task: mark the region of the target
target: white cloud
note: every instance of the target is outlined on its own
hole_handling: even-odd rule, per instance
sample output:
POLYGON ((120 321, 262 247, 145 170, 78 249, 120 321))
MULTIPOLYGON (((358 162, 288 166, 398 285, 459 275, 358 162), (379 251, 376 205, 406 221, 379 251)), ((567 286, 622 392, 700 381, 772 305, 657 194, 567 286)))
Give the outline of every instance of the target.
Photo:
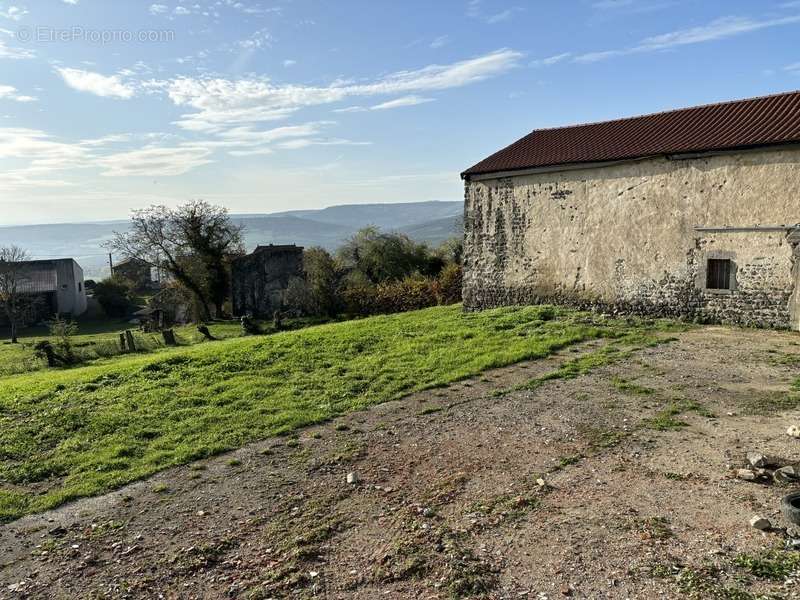
POLYGON ((149 8, 149 13, 152 15, 157 15, 166 13, 169 9, 169 7, 165 5, 161 4, 152 4, 149 8))
POLYGON ((480 10, 481 0, 469 0, 467 4, 466 12, 467 16, 473 18, 477 18, 480 14, 480 10))
POLYGON ((116 153, 97 159, 95 163, 106 169, 101 174, 108 177, 139 176, 155 177, 160 176, 175 176, 183 174, 197 167, 210 163, 211 149, 197 147, 153 147, 132 151, 116 153))
POLYGON ((217 139, 181 143, 181 147, 192 148, 201 148, 211 151, 225 148, 231 156, 238 157, 273 154, 275 149, 292 150, 306 148, 312 146, 364 146, 372 142, 358 141, 333 137, 320 137, 324 128, 335 125, 333 121, 317 121, 297 125, 287 126, 264 130, 258 130, 248 126, 235 127, 224 131, 218 132, 217 139))
POLYGON ((416 70, 398 72, 374 83, 350 87, 354 95, 385 94, 389 93, 442 90, 459 87, 482 81, 514 68, 523 54, 509 49, 502 49, 471 59, 461 61, 447 65, 432 65, 416 70))
POLYGON ((514 13, 524 10, 518 6, 511 7, 495 13, 485 14, 482 8, 482 0, 471 0, 467 3, 466 14, 468 17, 481 20, 488 24, 494 24, 506 21, 512 17, 514 13))
POLYGON ((7 85, 0 85, 0 100, 4 99, 13 100, 19 102, 25 103, 29 102, 33 102, 37 100, 35 97, 27 95, 21 95, 17 93, 17 89, 15 87, 7 85))
POLYGON ((65 68, 56 68, 57 71, 67 85, 78 91, 87 92, 102 97, 108 97, 126 99, 132 98, 135 92, 133 85, 124 83, 118 75, 109 76, 105 76, 98 73, 79 69, 65 68))
POLYGON ((621 55, 633 53, 632 50, 625 51, 623 50, 609 50, 603 51, 590 52, 574 57, 573 62, 588 63, 597 62, 621 55))
POLYGON ((550 66, 566 60, 572 57, 572 53, 568 52, 563 53, 540 59, 535 60, 530 63, 530 66, 535 67, 539 67, 550 66))
POLYGON ((245 50, 253 50, 270 47, 272 43, 272 37, 270 33, 267 29, 263 28, 256 31, 247 38, 238 41, 234 46, 245 50))
POLYGON ((69 144, 57 141, 43 131, 24 128, 0 128, 0 158, 27 158, 34 159, 34 164, 38 165, 69 164, 77 164, 88 158, 88 151, 78 144, 69 144))
POLYGON ((333 112, 338 113, 353 113, 364 112, 370 110, 370 107, 358 105, 354 105, 356 106, 352 106, 336 109, 334 109, 333 112))
POLYGON ((436 38, 431 42, 430 47, 436 49, 443 47, 449 43, 450 39, 448 35, 443 35, 436 38))
POLYGON ((191 11, 185 7, 181 6, 176 6, 173 11, 173 14, 181 16, 191 14, 191 11))
POLYGON ((507 9, 498 13, 491 15, 486 18, 486 22, 489 24, 494 24, 506 21, 519 9, 507 9))
POLYGON ((150 145, 134 150, 111 150, 115 145, 127 143, 139 138, 148 139, 164 138, 161 134, 146 134, 142 135, 118 134, 71 143, 61 141, 40 130, 21 128, 0 128, 0 159, 9 158, 28 162, 23 168, 0 172, 0 188, 14 188, 30 186, 57 186, 70 185, 66 180, 52 178, 55 174, 72 170, 102 168, 101 174, 108 177, 137 176, 175 176, 211 162, 210 156, 213 150, 199 145, 162 146, 150 145))
POLYGON ((0 59, 29 59, 34 57, 35 53, 31 50, 24 48, 19 48, 8 46, 4 40, 0 38, 0 59))
POLYGON ((344 145, 353 146, 360 146, 371 145, 371 142, 355 141, 337 138, 328 138, 326 139, 297 139, 279 143, 278 146, 283 149, 300 149, 312 146, 340 146, 344 145))
POLYGON ((799 23, 800 15, 773 19, 761 20, 732 16, 719 18, 706 25, 672 32, 647 38, 640 43, 634 50, 641 51, 647 51, 658 50, 683 45, 694 44, 722 39, 753 31, 780 26, 799 23))
POLYGON ((251 156, 266 155, 270 155, 274 153, 274 150, 270 147, 255 147, 250 149, 238 150, 233 150, 228 153, 232 156, 239 157, 251 156))
POLYGON ((799 62, 784 66, 783 70, 794 73, 800 73, 800 62, 799 62))
POLYGON ((4 10, 0 7, 0 17, 8 19, 15 21, 20 21, 24 16, 28 14, 27 10, 21 7, 12 5, 4 10))
MULTIPOLYGON (((355 97, 374 98, 388 95, 390 99, 367 104, 367 110, 379 111, 431 102, 435 99, 416 92, 431 92, 464 86, 496 76, 516 66, 522 54, 504 49, 481 56, 449 64, 434 64, 418 69, 397 72, 371 80, 356 82, 339 80, 320 86, 275 83, 265 78, 245 78, 234 80, 216 77, 189 77, 166 80, 133 79, 138 72, 130 68, 109 76, 81 69, 57 67, 56 72, 71 88, 104 97, 130 98, 138 94, 165 94, 174 105, 186 109, 177 124, 185 130, 204 135, 189 140, 157 134, 153 136, 120 134, 71 142, 62 141, 42 131, 26 129, 0 129, 0 158, 12 158, 26 165, 18 169, 8 169, 0 180, 1 187, 20 187, 42 179, 42 186, 69 184, 59 173, 73 175, 74 169, 100 169, 101 175, 109 178, 178 176, 213 162, 215 153, 222 151, 238 157, 270 154, 279 150, 297 150, 314 146, 365 146, 371 142, 327 134, 336 122, 317 121, 263 129, 261 124, 288 117, 305 107, 332 103, 355 97), (147 144, 137 147, 137 141, 147 144)), ((2 86, 0 90, 3 99, 28 100, 11 86, 2 86)))
MULTIPOLYGON (((581 54, 567 52, 531 62, 530 66, 543 67, 566 61, 581 63, 593 63, 621 56, 653 52, 725 39, 755 31, 800 23, 800 14, 778 18, 756 19, 747 17, 729 16, 718 18, 704 25, 678 30, 645 38, 632 47, 588 52, 581 54)), ((594 4, 599 8, 615 8, 628 5, 630 3, 607 1, 594 4)))
POLYGON ((297 61, 292 59, 287 59, 282 62, 283 66, 288 68, 297 64, 297 61))
POLYGON ((353 113, 371 111, 377 111, 418 105, 435 101, 435 99, 413 95, 409 95, 371 106, 352 106, 334 110, 334 112, 341 113, 353 113))
POLYGON ((514 68, 523 54, 509 49, 502 49, 479 57, 445 65, 430 65, 421 69, 397 72, 368 83, 334 82, 327 86, 310 86, 290 84, 278 85, 265 78, 233 80, 218 78, 182 78, 149 84, 165 90, 175 105, 191 107, 198 112, 184 114, 176 124, 187 130, 210 132, 219 131, 230 125, 268 121, 284 118, 304 107, 338 102, 350 97, 384 95, 442 90, 460 87, 485 80, 514 68))
POLYGON ((413 106, 425 103, 433 102, 436 99, 413 95, 409 95, 400 98, 375 105, 369 108, 372 110, 384 110, 402 107, 413 106))
POLYGON ((77 5, 79 2, 79 0, 61 0, 66 4, 73 5, 77 5))

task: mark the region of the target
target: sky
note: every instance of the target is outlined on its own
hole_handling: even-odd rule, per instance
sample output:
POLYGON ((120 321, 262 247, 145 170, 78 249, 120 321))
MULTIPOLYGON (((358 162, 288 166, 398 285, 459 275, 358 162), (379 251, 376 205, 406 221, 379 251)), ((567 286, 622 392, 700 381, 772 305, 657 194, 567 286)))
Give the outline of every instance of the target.
POLYGON ((158 203, 173 206, 196 198, 226 206, 232 213, 263 213, 340 204, 462 199, 461 171, 536 128, 602 120, 799 89, 800 77, 800 0, 527 0, 363 0, 0 0, 0 225, 89 221, 125 218, 132 210, 158 203))

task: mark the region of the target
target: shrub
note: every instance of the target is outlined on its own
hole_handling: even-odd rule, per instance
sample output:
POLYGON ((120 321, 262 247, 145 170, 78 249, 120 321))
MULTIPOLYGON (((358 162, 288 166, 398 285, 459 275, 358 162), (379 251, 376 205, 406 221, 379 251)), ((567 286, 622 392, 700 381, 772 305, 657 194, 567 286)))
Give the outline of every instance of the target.
POLYGON ((96 284, 94 291, 94 296, 98 301, 106 314, 111 317, 126 317, 132 307, 131 294, 131 289, 128 283, 120 278, 112 276, 96 284))
POLYGON ((375 312, 384 313, 404 312, 439 305, 439 284, 437 280, 427 277, 417 275, 408 277, 396 282, 379 284, 376 290, 376 308, 375 312))
POLYGON ((460 236, 451 238, 445 241, 438 246, 435 251, 436 256, 440 257, 446 264, 453 263, 460 265, 462 263, 463 253, 463 237, 460 236))
POLYGON ((381 311, 377 311, 377 291, 375 286, 365 283, 352 283, 343 288, 342 297, 347 313, 355 315, 365 315, 374 314, 381 311))
POLYGON ((416 273, 428 276, 437 274, 444 264, 443 259, 431 253, 426 244, 418 244, 404 234, 382 233, 377 228, 371 227, 360 230, 336 252, 341 267, 349 272, 358 272, 374 284, 390 281, 396 281, 416 273))
POLYGON ((461 302, 462 298, 462 290, 463 270, 461 266, 457 264, 448 264, 441 271, 438 278, 439 283, 440 303, 445 305, 461 302))
POLYGON ((307 311, 310 314, 329 316, 335 316, 341 308, 341 303, 338 293, 340 284, 341 274, 333 257, 323 248, 315 247, 304 251, 304 262, 303 267, 309 293, 307 311))
POLYGON ((53 338, 51 343, 56 352, 60 355, 67 364, 73 364, 78 362, 78 358, 75 354, 73 347, 73 338, 78 332, 78 327, 75 322, 63 320, 58 316, 48 323, 50 336, 53 338))

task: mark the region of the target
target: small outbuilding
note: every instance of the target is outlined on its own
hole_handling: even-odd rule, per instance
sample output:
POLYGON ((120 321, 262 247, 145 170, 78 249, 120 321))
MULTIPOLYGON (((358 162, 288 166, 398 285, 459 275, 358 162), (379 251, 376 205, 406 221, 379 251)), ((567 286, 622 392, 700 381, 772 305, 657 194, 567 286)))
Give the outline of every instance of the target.
POLYGON ((29 321, 36 321, 50 318, 56 315, 75 317, 82 315, 88 309, 83 270, 73 258, 24 261, 19 272, 18 291, 30 300, 31 308, 29 321))
POLYGON ((800 91, 690 108, 598 123, 536 130, 465 171, 464 308, 471 310, 503 305, 551 302, 612 312, 687 317, 704 321, 782 328, 800 329, 800 290, 798 283, 800 224, 800 91))
POLYGON ((303 277, 303 248, 295 245, 270 245, 259 246, 250 254, 235 259, 232 263, 232 309, 235 316, 251 315, 255 317, 272 317, 275 312, 283 309, 285 292, 293 278, 303 277))

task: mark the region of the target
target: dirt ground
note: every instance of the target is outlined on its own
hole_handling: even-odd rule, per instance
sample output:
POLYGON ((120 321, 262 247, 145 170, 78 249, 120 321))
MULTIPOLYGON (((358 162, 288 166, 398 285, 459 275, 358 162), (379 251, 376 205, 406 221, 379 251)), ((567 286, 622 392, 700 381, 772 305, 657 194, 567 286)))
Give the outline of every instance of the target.
POLYGON ((449 387, 421 393, 301 431, 298 436, 268 440, 198 464, 174 469, 102 497, 89 499, 0 527, 0 598, 460 598, 740 598, 757 597, 800 598, 800 574, 775 576, 743 567, 737 557, 783 546, 782 531, 759 532, 747 523, 757 513, 782 526, 778 499, 791 488, 741 481, 730 473, 753 450, 800 462, 800 441, 784 434, 789 424, 800 423, 800 409, 777 410, 800 370, 800 334, 710 327, 677 334, 678 340, 640 350, 629 357, 573 379, 553 379, 533 389, 506 391, 551 371, 578 354, 597 351, 598 342, 550 358, 496 370, 449 387), (358 483, 347 483, 348 473, 356 474, 358 483))

